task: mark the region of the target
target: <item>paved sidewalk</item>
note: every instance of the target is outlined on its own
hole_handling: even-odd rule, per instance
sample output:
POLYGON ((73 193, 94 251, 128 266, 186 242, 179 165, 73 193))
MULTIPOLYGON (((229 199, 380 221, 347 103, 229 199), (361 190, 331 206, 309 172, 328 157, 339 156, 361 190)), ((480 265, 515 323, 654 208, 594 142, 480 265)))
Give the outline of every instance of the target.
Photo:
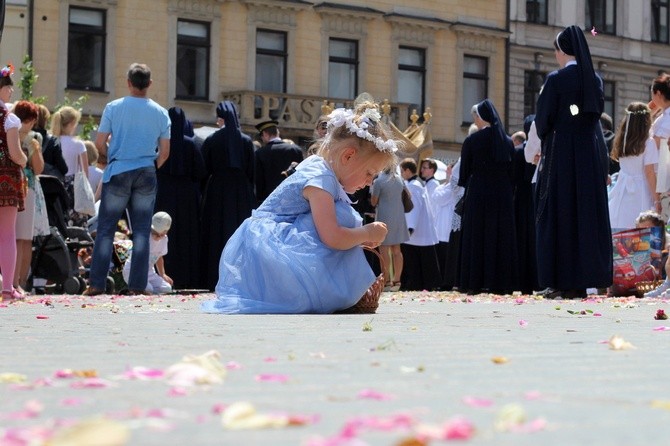
MULTIPOLYGON (((474 445, 667 445, 670 422, 670 320, 653 319, 659 308, 670 314, 670 300, 592 299, 585 301, 547 301, 530 297, 464 296, 453 293, 384 293, 377 315, 244 316, 210 315, 199 312, 199 303, 213 295, 145 297, 36 296, 23 303, 0 305, 0 444, 27 444, 9 438, 48 438, 64 434, 68 427, 99 416, 98 432, 109 428, 107 438, 129 435, 128 445, 436 445, 457 442, 474 445), (166 371, 186 355, 201 355, 215 349, 221 357, 210 362, 226 373, 223 382, 188 386, 195 369, 181 368, 183 382, 170 384, 166 371), (229 426, 279 424, 279 428, 225 429, 221 421, 241 409, 237 402, 249 402, 264 417, 239 415, 229 426)), ((211 373, 200 380, 213 381, 221 374, 211 373)))

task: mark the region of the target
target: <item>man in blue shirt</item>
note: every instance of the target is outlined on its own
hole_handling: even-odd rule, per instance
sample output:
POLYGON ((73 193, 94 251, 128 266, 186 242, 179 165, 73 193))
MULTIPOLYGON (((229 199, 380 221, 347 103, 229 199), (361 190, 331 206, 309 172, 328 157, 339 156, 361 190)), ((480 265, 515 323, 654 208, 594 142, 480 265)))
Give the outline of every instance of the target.
POLYGON ((129 68, 127 81, 130 95, 108 103, 103 112, 95 143, 100 154, 107 155, 108 164, 103 174, 101 199, 98 217, 98 226, 90 273, 90 283, 85 295, 95 295, 104 293, 113 247, 113 239, 118 221, 126 208, 129 212, 133 243, 133 260, 128 282, 129 294, 143 294, 146 289, 149 263, 149 240, 157 186, 156 171, 169 157, 170 121, 168 111, 146 96, 152 82, 150 69, 147 65, 134 63, 129 68))

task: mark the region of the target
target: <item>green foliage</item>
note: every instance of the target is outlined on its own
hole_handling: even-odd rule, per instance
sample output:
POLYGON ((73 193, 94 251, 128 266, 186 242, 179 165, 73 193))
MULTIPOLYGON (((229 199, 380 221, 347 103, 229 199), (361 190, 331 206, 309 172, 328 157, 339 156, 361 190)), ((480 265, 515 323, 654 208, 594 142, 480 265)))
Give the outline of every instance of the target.
POLYGON ((36 73, 29 55, 26 55, 23 60, 20 70, 21 74, 21 79, 18 87, 21 89, 21 99, 24 100, 30 101, 37 104, 42 104, 46 101, 46 96, 34 97, 33 94, 34 85, 39 77, 36 73))
MULTIPOLYGON (((23 65, 20 69, 21 74, 20 87, 22 94, 20 99, 30 101, 37 104, 44 104, 47 98, 45 96, 33 97, 33 91, 35 84, 39 77, 34 68, 32 61, 27 54, 23 60, 23 65)), ((81 129, 79 136, 85 140, 90 139, 92 133, 98 128, 95 120, 90 114, 79 122, 81 129)), ((84 104, 88 101, 89 97, 86 93, 72 101, 67 94, 63 100, 55 106, 54 111, 64 106, 70 106, 82 112, 84 104)))
MULTIPOLYGON (((80 121, 80 128, 79 137, 84 140, 89 140, 93 132, 97 130, 97 125, 95 119, 90 115, 89 115, 80 121)), ((64 100, 56 105, 55 110, 65 106, 70 106, 80 111, 81 112, 85 103, 87 102, 89 98, 88 94, 84 94, 74 100, 70 99, 68 95, 65 95, 64 100)))

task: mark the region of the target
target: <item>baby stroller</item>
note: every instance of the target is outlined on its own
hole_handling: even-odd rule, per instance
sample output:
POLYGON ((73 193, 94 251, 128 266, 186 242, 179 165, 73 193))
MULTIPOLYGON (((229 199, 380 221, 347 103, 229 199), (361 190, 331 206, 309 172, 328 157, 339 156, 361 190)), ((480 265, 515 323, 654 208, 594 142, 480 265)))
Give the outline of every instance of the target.
POLYGON ((65 216, 69 206, 69 198, 64 186, 58 178, 41 174, 40 181, 45 197, 50 228, 50 234, 42 237, 36 237, 33 246, 33 253, 31 265, 31 273, 28 279, 27 289, 31 291, 36 278, 41 278, 55 285, 55 292, 63 292, 69 294, 80 294, 86 287, 86 282, 80 271, 78 257, 79 249, 93 247, 93 240, 86 229, 77 227, 66 227, 65 216))

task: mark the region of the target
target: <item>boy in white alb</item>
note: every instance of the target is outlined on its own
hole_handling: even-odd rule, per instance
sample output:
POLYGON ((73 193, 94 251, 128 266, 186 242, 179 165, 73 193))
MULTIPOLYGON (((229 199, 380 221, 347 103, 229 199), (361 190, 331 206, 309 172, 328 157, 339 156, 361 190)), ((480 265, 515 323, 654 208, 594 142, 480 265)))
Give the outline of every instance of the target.
MULTIPOLYGON (((149 267, 148 278, 146 292, 149 294, 163 294, 172 292, 172 288, 173 280, 165 273, 163 257, 168 251, 168 239, 167 234, 171 226, 172 221, 170 215, 165 212, 157 212, 152 218, 150 244, 149 267)), ((127 282, 129 278, 132 258, 132 249, 130 255, 124 265, 123 272, 123 278, 127 282)))

